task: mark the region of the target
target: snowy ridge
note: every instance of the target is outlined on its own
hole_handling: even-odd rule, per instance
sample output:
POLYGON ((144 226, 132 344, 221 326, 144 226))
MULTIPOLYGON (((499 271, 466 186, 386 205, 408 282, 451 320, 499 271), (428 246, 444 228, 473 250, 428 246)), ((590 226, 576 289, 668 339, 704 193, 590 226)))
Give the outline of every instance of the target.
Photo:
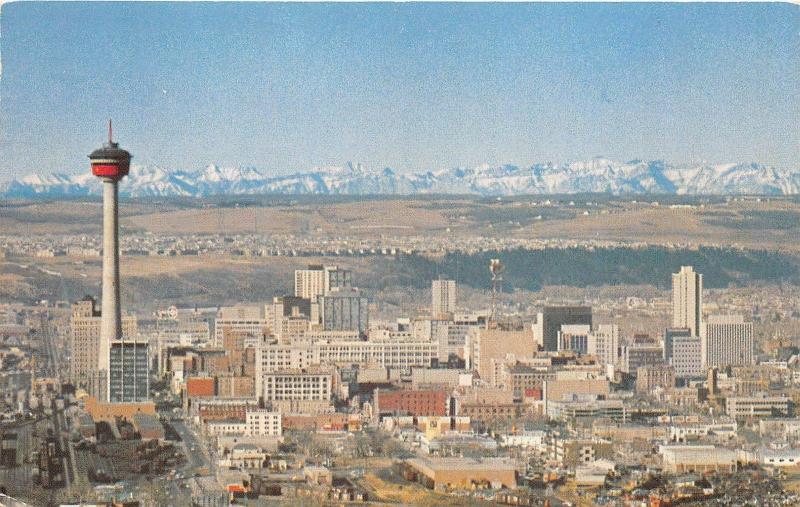
MULTIPOLYGON (((655 194, 746 194, 779 195, 800 194, 800 170, 779 169, 758 164, 690 165, 674 166, 661 161, 639 161, 619 162, 603 158, 595 158, 590 160, 558 165, 547 163, 524 167, 509 165, 451 169, 432 172, 401 174, 389 168, 377 170, 351 164, 342 167, 320 168, 285 176, 270 177, 251 167, 226 167, 211 165, 196 171, 170 170, 157 166, 132 166, 129 176, 120 185, 121 194, 134 197, 173 196, 203 197, 213 195, 281 194, 356 195, 380 194, 387 195, 408 195, 428 193, 500 196, 566 193, 655 194)), ((59 197, 101 195, 101 182, 87 172, 79 175, 54 174, 45 176, 28 175, 0 186, 0 196, 8 198, 59 197)))

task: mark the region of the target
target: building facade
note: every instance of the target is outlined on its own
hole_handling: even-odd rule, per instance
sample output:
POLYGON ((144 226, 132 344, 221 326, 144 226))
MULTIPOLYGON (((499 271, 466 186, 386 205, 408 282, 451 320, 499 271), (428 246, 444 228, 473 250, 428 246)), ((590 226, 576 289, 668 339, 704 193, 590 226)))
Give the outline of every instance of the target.
POLYGON ((126 403, 146 401, 149 399, 149 359, 147 342, 134 340, 120 340, 110 343, 108 383, 108 391, 109 401, 113 403, 126 403))
POLYGON ((588 348, 589 336, 591 333, 591 325, 562 325, 558 332, 558 351, 572 351, 584 355, 588 353, 588 348))
MULTIPOLYGON (((87 389, 91 395, 98 395, 98 367, 101 332, 101 313, 94 298, 88 296, 73 304, 70 322, 70 348, 71 356, 69 366, 69 379, 77 387, 87 389)), ((137 320, 135 316, 122 316, 122 336, 128 338, 136 336, 138 332, 137 320)))
POLYGON ((645 394, 649 393, 658 387, 666 389, 672 389, 675 385, 675 380, 676 376, 675 369, 669 365, 662 364, 660 365, 648 365, 639 367, 636 371, 636 391, 641 394, 645 394))
POLYGON ((282 413, 271 411, 265 409, 247 410, 245 420, 246 432, 245 434, 251 436, 282 436, 282 413))
POLYGON ((452 313, 456 308, 456 284, 455 280, 447 280, 439 279, 432 281, 431 286, 432 297, 431 302, 431 314, 435 317, 452 313))
POLYGON ((672 275, 672 298, 673 320, 672 328, 688 328, 693 336, 699 336, 701 328, 703 279, 702 274, 696 273, 691 266, 682 266, 679 272, 672 275))
POLYGON ((423 416, 444 416, 449 415, 449 393, 444 390, 400 390, 392 391, 376 389, 374 397, 375 409, 376 414, 423 416))
POLYGON ((671 328, 666 330, 664 340, 664 356, 665 362, 673 367, 677 378, 696 378, 705 376, 705 368, 703 367, 702 358, 701 341, 700 337, 690 335, 691 331, 687 328, 671 328))
POLYGON ((587 350, 588 354, 596 356, 599 363, 606 365, 617 365, 619 357, 619 327, 615 324, 600 324, 588 335, 587 350))
POLYGON ((703 364, 706 368, 726 366, 745 366, 753 363, 754 355, 753 322, 745 322, 743 315, 710 315, 703 326, 702 338, 702 358, 703 364))
POLYGON ((791 401, 789 397, 782 396, 746 396, 730 397, 726 399, 726 411, 729 416, 736 419, 740 419, 752 417, 786 417, 791 415, 791 401))
POLYGON ((350 288, 339 288, 319 298, 322 326, 324 330, 347 331, 356 331, 364 335, 368 329, 369 317, 368 300, 358 289, 350 288))
POLYGON ((265 401, 297 400, 302 401, 330 401, 332 396, 332 374, 327 372, 299 371, 289 371, 265 373, 261 380, 263 385, 262 394, 265 401))
POLYGON ((328 294, 331 290, 352 287, 352 276, 351 271, 341 269, 336 266, 308 265, 307 269, 295 270, 295 296, 301 298, 307 299, 312 302, 316 302, 318 297, 328 294))
POLYGON ((549 306, 543 308, 542 317, 542 338, 543 346, 545 351, 558 351, 558 334, 562 325, 592 325, 592 312, 591 307, 581 306, 549 306))

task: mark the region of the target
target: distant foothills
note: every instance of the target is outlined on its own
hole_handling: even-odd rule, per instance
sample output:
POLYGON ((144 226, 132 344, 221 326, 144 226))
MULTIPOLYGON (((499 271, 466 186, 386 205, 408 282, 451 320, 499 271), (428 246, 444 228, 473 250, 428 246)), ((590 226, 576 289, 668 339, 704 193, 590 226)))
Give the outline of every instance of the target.
MULTIPOLYGON (((800 195, 800 169, 775 168, 754 163, 713 165, 705 164, 673 165, 663 161, 640 161, 619 162, 603 158, 594 158, 587 161, 562 164, 543 163, 525 167, 509 165, 462 168, 414 173, 401 173, 391 169, 370 169, 358 164, 349 163, 343 167, 323 168, 282 176, 269 176, 252 167, 224 167, 213 165, 197 170, 170 170, 157 166, 133 166, 128 179, 121 183, 120 193, 129 197, 164 197, 173 196, 204 197, 216 195, 400 195, 436 194, 498 196, 598 193, 617 195, 659 194, 664 195, 800 195)), ((5 198, 74 197, 100 195, 102 185, 88 170, 84 173, 73 175, 60 174, 23 176, 0 185, 0 196, 5 198)))

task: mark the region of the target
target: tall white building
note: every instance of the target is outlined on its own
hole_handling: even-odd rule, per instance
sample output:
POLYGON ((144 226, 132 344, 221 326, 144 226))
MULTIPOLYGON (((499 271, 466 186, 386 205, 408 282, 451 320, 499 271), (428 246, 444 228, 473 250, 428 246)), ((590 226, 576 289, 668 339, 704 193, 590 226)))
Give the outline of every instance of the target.
POLYGON ((600 364, 609 365, 616 365, 619 357, 619 327, 615 324, 600 324, 588 335, 587 350, 588 354, 596 356, 600 364))
POLYGON ((431 312, 433 316, 437 316, 454 312, 456 308, 456 284, 455 280, 448 280, 438 279, 432 281, 431 286, 432 297, 431 304, 431 312))
POLYGON ((701 336, 703 365, 707 368, 731 365, 749 365, 754 362, 753 322, 745 322, 742 315, 732 314, 730 315, 710 315, 704 323, 701 336))
POLYGON ((312 302, 316 302, 319 296, 326 295, 333 289, 343 288, 352 286, 351 279, 351 271, 340 269, 336 266, 309 265, 307 269, 295 270, 295 296, 301 298, 308 299, 312 302))
POLYGON ((703 283, 702 274, 696 273, 691 266, 682 266, 679 273, 673 273, 672 278, 673 328, 688 328, 693 336, 698 336, 701 329, 702 305, 702 293, 703 283))

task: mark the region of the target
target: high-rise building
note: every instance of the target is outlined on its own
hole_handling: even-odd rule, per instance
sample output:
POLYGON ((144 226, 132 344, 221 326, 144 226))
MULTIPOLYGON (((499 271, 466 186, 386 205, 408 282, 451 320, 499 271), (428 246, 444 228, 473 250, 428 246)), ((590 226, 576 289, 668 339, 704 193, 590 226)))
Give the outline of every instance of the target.
POLYGON ((284 296, 282 297, 274 297, 272 304, 267 307, 267 317, 271 322, 272 334, 280 341, 286 341, 309 330, 311 323, 318 324, 318 304, 307 299, 294 296, 284 296))
POLYGON ((607 365, 617 365, 619 356, 619 327, 615 324, 600 324, 588 334, 587 351, 588 354, 596 356, 599 363, 607 365))
POLYGON ((532 330, 528 329, 514 330, 508 330, 497 328, 480 328, 469 334, 465 348, 465 357, 470 369, 477 371, 482 379, 489 379, 490 384, 492 379, 496 377, 495 370, 510 354, 519 357, 529 357, 535 355, 536 347, 532 330))
POLYGON ((592 325, 592 312, 591 307, 583 306, 553 306, 544 308, 542 314, 542 334, 543 346, 545 351, 558 351, 558 334, 562 325, 592 325))
POLYGON ((742 315, 730 314, 732 315, 710 315, 704 323, 701 335, 702 343, 702 361, 705 368, 729 366, 749 365, 753 363, 754 356, 753 327, 753 322, 745 322, 742 315))
POLYGON ((431 302, 431 314, 435 317, 454 312, 456 308, 456 284, 455 280, 448 280, 438 279, 432 281, 431 286, 432 297, 431 302))
POLYGON ((697 336, 693 336, 690 329, 686 328, 670 328, 665 331, 664 340, 664 356, 665 362, 673 367, 676 378, 701 378, 706 374, 702 364, 701 347, 701 339, 697 336))
POLYGON ((148 342, 133 339, 116 340, 110 344, 109 365, 109 384, 108 389, 109 401, 113 403, 130 403, 146 401, 149 399, 149 371, 148 342))
POLYGON ((214 345, 218 347, 223 345, 223 337, 225 332, 229 331, 244 332, 248 333, 254 337, 260 337, 269 333, 271 328, 271 319, 266 317, 264 307, 260 306, 254 306, 236 305, 238 306, 224 307, 219 309, 215 323, 215 328, 214 345))
POLYGON ((692 336, 699 336, 701 328, 702 310, 702 295, 703 281, 702 274, 696 273, 691 266, 682 266, 679 272, 672 275, 672 284, 673 328, 686 328, 690 329, 692 336))
POLYGON ((664 364, 663 349, 662 345, 653 341, 651 342, 642 342, 630 344, 621 348, 621 370, 632 374, 636 373, 637 369, 642 366, 664 364))
POLYGON ((326 266, 324 269, 325 273, 324 282, 324 294, 326 294, 333 290, 352 287, 352 274, 350 270, 341 269, 337 266, 326 266))
MULTIPOLYGON (((85 389, 92 395, 98 396, 100 390, 98 372, 101 330, 101 313, 94 298, 88 296, 73 304, 70 322, 70 348, 71 356, 69 364, 69 374, 70 382, 77 387, 85 389)), ((132 337, 138 335, 137 320, 135 316, 123 316, 122 321, 122 337, 132 337)))
POLYGON ((108 123, 108 142, 89 155, 93 175, 100 178, 103 183, 103 251, 101 332, 98 362, 99 385, 104 392, 97 393, 99 397, 106 400, 110 399, 107 390, 109 379, 109 355, 111 343, 122 338, 122 325, 120 296, 118 214, 118 182, 129 173, 131 154, 120 148, 118 143, 113 142, 111 121, 108 123))
POLYGON ((582 354, 587 354, 589 337, 591 333, 591 325, 580 324, 578 325, 562 325, 558 333, 558 351, 570 351, 582 354))
POLYGON ((357 331, 361 334, 365 334, 368 328, 369 317, 368 306, 368 300, 357 288, 341 288, 330 291, 327 295, 320 296, 320 311, 323 330, 357 331))
POLYGON ((318 297, 328 294, 331 290, 347 288, 352 286, 352 278, 351 271, 338 268, 337 266, 310 265, 305 269, 295 270, 295 296, 301 298, 307 299, 312 302, 316 302, 318 297))

